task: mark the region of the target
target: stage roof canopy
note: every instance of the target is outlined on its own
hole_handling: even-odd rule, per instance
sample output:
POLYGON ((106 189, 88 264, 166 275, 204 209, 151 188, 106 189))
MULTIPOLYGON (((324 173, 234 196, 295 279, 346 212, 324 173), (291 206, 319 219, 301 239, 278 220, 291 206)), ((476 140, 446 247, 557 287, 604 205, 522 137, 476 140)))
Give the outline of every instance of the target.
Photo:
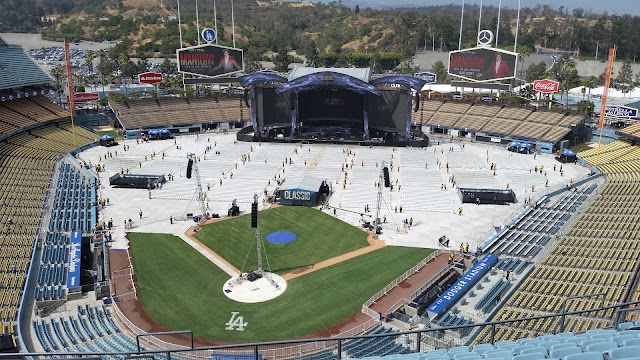
POLYGON ((289 75, 289 81, 295 80, 295 79, 312 74, 318 73, 331 72, 338 73, 350 76, 358 79, 366 83, 370 81, 371 72, 369 68, 322 68, 300 67, 296 66, 289 75))
MULTIPOLYGON (((290 81, 275 90, 277 94, 287 91, 291 91, 297 93, 307 91, 313 89, 330 87, 333 88, 341 88, 356 92, 360 94, 366 94, 370 93, 379 96, 383 93, 374 86, 353 76, 347 74, 331 71, 323 71, 321 72, 313 72, 290 81)), ((352 70, 362 70, 360 69, 349 69, 352 70)))
POLYGON ((285 182, 279 187, 279 190, 304 190, 314 192, 318 192, 324 180, 315 177, 304 175, 306 176, 299 177, 287 178, 285 182))

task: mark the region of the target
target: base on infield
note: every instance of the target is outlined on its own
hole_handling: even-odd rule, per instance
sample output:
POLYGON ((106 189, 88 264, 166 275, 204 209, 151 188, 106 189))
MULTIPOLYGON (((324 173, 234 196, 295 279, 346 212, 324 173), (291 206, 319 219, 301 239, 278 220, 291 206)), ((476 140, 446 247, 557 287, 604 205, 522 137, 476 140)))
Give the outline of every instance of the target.
POLYGON ((278 286, 276 287, 272 284, 264 276, 253 281, 245 280, 247 279, 232 278, 225 282, 223 289, 225 295, 232 300, 244 303, 258 303, 274 299, 284 293, 287 287, 287 282, 280 276, 276 274, 267 272, 265 275, 270 276, 278 286))

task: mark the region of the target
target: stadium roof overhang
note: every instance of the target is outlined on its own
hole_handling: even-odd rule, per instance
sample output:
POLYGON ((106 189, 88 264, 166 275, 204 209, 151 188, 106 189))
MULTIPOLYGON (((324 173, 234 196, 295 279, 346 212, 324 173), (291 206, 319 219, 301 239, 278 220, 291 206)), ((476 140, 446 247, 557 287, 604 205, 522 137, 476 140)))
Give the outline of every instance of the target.
POLYGON ((415 77, 404 75, 396 75, 392 76, 387 76, 375 79, 370 82, 371 85, 389 85, 398 84, 406 88, 409 88, 416 91, 420 91, 424 87, 427 82, 424 80, 415 77))
POLYGON ((313 72, 290 81, 282 86, 276 89, 276 93, 281 93, 286 91, 290 91, 297 93, 319 88, 341 88, 359 93, 364 95, 370 93, 379 96, 383 93, 374 86, 358 78, 343 73, 332 71, 323 71, 321 72, 313 72))

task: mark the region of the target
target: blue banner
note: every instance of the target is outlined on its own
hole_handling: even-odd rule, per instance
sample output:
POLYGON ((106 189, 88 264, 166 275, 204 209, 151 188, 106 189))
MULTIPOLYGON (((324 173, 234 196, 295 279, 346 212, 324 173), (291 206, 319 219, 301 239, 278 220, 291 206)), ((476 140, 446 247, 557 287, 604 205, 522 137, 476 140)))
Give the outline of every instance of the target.
POLYGON ((634 118, 638 117, 638 109, 630 107, 617 105, 615 106, 606 106, 605 111, 605 116, 624 117, 634 118))
POLYGON ((436 83, 437 79, 437 75, 433 73, 429 72, 421 72, 414 74, 414 76, 415 77, 425 80, 427 84, 436 83))
POLYGON ((481 259, 455 283, 448 289, 444 291, 442 295, 426 308, 431 318, 435 317, 446 311, 449 307, 456 303, 477 281, 481 279, 484 274, 497 262, 498 258, 496 255, 488 254, 481 259))
POLYGON ((80 286, 81 250, 81 242, 82 236, 81 232, 76 231, 71 233, 70 239, 68 263, 67 288, 72 289, 80 286))

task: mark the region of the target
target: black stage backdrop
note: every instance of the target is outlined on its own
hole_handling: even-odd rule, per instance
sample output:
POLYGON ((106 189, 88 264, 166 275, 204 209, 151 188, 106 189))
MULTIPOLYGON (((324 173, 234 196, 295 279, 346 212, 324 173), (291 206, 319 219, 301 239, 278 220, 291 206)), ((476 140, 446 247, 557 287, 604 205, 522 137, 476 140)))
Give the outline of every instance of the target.
MULTIPOLYGON (((403 132, 405 131, 408 114, 408 95, 406 91, 385 90, 381 90, 383 96, 368 95, 368 110, 369 128, 374 128, 392 131, 398 131, 403 132)), ((371 137, 376 136, 372 132, 371 137)))
POLYGON ((300 110, 300 121, 326 120, 330 119, 343 120, 354 120, 363 121, 363 95, 346 90, 338 89, 317 89, 299 93, 298 101, 300 110))
POLYGON ((291 124, 291 106, 289 93, 276 94, 275 88, 258 88, 258 98, 262 97, 262 121, 258 121, 261 127, 267 126, 275 124, 291 124))

